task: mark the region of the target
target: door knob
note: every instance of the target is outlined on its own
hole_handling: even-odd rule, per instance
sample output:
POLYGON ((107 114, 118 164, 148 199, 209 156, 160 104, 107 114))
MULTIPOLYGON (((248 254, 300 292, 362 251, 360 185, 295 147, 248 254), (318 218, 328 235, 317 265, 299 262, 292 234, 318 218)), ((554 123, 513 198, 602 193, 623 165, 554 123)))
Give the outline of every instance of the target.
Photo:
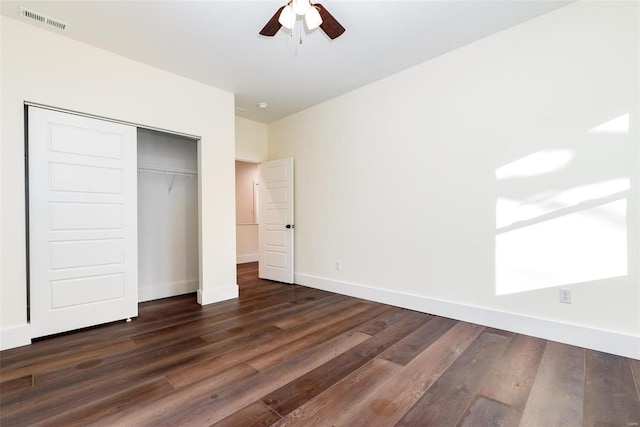
POLYGON ((292 229, 296 227, 292 224, 287 224, 285 227, 288 229, 292 229))

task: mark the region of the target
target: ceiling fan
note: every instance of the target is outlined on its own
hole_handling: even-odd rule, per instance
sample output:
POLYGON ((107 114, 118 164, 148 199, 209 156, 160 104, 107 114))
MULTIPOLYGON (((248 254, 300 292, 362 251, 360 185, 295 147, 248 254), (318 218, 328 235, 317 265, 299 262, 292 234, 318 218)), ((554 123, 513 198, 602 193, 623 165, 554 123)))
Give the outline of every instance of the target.
POLYGON ((292 30, 294 26, 298 16, 303 16, 307 27, 310 30, 320 27, 330 39, 335 39, 344 33, 345 29, 327 10, 324 6, 318 3, 312 4, 310 0, 290 0, 287 5, 280 7, 259 33, 260 35, 272 37, 283 27, 292 30))

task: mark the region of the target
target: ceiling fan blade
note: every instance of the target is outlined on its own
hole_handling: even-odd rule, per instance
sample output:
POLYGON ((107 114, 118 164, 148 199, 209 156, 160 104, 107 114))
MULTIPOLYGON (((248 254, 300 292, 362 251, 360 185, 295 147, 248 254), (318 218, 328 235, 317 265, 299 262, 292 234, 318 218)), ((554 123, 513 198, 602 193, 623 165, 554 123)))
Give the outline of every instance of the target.
POLYGON ((344 33, 345 29, 327 10, 322 4, 316 3, 312 5, 317 7, 323 22, 320 27, 327 35, 330 39, 334 39, 338 37, 344 33))
POLYGON ((278 21, 280 15, 282 11, 287 5, 280 7, 259 33, 261 35, 271 37, 275 35, 279 30, 282 26, 278 21))

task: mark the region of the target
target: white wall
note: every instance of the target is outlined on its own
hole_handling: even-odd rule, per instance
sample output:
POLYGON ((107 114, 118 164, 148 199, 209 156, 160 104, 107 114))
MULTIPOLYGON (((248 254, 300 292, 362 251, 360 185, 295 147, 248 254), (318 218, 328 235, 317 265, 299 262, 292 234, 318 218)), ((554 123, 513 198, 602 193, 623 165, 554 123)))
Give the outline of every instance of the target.
POLYGON ((236 239, 237 243, 236 256, 236 262, 239 264, 258 261, 259 254, 258 241, 258 224, 238 224, 236 227, 236 239))
MULTIPOLYGON (((248 163, 259 163, 267 159, 268 128, 266 124, 261 123, 239 117, 236 117, 236 159, 248 163)), ((246 215, 239 215, 241 207, 237 207, 236 246, 236 251, 237 263, 253 262, 258 260, 258 224, 246 224, 246 215)), ((238 185, 238 170, 236 170, 236 188, 238 185)), ((243 174, 248 180, 249 175, 257 173, 255 171, 248 174, 243 174)), ((238 198, 238 189, 235 190, 238 198)))
POLYGON ((240 117, 236 117, 235 120, 236 143, 235 147, 236 151, 236 160, 258 163, 267 160, 268 152, 267 153, 268 137, 268 127, 266 124, 247 119, 240 117))
POLYGON ((255 201, 255 183, 257 183, 259 175, 259 165, 255 163, 236 161, 235 185, 236 187, 236 224, 252 224, 256 222, 255 201))
MULTIPOLYGON (((194 292, 198 289, 199 262, 198 249, 198 203, 197 178, 186 176, 139 172, 138 178, 138 301, 146 301, 194 292)), ((170 169, 197 170, 197 141, 165 133, 138 129, 138 164, 155 166, 170 169)))
POLYGON ((238 292, 235 271, 234 194, 234 98, 232 94, 145 65, 3 16, 1 20, 1 132, 2 218, 1 231, 0 334, 2 349, 26 343, 30 335, 27 322, 24 187, 24 138, 23 101, 29 101, 199 136, 199 168, 200 288, 197 296, 202 304, 236 297, 238 292))
POLYGON ((296 283, 303 284, 624 355, 640 358, 640 307, 639 274, 640 196, 638 3, 629 2, 577 2, 270 125, 269 130, 269 158, 295 157, 296 283), (572 290, 572 305, 559 303, 559 286, 572 290), (342 270, 335 270, 335 261, 341 261, 342 270))

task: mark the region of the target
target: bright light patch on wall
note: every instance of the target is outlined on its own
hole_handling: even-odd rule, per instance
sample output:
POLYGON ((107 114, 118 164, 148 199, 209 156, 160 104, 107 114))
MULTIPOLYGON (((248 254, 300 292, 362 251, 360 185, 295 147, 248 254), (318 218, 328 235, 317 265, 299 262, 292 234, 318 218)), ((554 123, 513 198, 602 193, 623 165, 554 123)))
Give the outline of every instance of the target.
POLYGON ((624 199, 565 215, 525 227, 496 235, 496 295, 502 295, 627 275, 627 245, 626 212, 627 201, 624 199))
POLYGON ((545 149, 522 158, 496 169, 495 175, 497 180, 512 178, 516 178, 537 176, 546 174, 560 170, 570 163, 575 155, 572 150, 564 149, 545 149))
POLYGON ((628 113, 606 122, 589 130, 589 133, 629 133, 629 120, 630 116, 628 113))
POLYGON ((587 201, 601 199, 630 189, 630 178, 621 178, 603 182, 574 187, 566 190, 541 193, 529 197, 525 200, 518 200, 502 197, 498 198, 496 204, 496 226, 498 230, 516 223, 533 219, 556 211, 574 206, 587 201))

